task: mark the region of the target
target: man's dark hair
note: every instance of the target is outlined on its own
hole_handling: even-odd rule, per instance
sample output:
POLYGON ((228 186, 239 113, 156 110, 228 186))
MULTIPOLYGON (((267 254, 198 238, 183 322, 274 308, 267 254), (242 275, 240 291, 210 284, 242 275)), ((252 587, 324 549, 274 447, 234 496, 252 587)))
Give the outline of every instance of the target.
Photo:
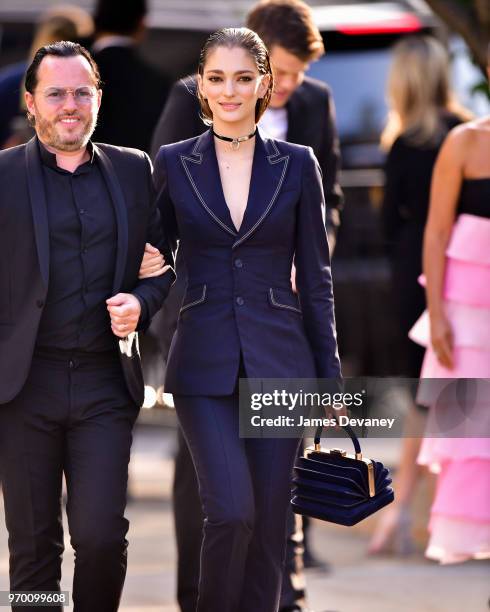
POLYGON ((147 11, 146 0, 98 0, 94 16, 94 20, 96 32, 107 32, 130 36, 137 31, 147 11))
POLYGON ((27 92, 33 94, 37 84, 37 76, 40 63, 47 56, 52 56, 65 58, 70 57, 82 56, 87 60, 91 67, 96 87, 100 89, 101 81, 99 71, 96 63, 90 54, 88 50, 81 45, 70 41, 61 41, 44 46, 38 49, 31 63, 27 69, 25 79, 25 88, 27 92))
POLYGON ((301 0, 261 0, 249 12, 246 25, 260 36, 270 50, 276 45, 282 47, 303 61, 308 62, 319 58, 324 52, 324 44, 320 33, 314 22, 310 7, 301 0))

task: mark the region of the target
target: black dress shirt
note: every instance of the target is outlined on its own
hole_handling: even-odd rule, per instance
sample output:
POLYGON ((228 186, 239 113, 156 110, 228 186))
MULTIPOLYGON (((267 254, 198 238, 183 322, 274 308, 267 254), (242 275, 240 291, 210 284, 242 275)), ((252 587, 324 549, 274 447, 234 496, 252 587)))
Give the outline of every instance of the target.
POLYGON ((90 142, 88 149, 91 158, 72 173, 57 166, 55 154, 50 153, 38 140, 44 173, 49 230, 50 257, 48 293, 38 332, 37 347, 94 352, 114 350, 115 344, 105 300, 111 296, 114 277, 117 239, 117 229, 115 215, 110 195, 98 165, 96 152, 90 142))

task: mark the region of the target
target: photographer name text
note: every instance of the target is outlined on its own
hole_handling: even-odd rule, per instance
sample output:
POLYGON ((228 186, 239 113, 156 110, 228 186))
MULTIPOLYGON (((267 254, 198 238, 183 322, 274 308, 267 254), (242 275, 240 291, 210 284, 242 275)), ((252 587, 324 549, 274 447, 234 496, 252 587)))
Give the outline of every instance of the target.
POLYGON ((251 418, 251 425, 254 427, 332 427, 339 425, 343 427, 348 425, 352 427, 381 427, 391 429, 395 422, 395 418, 355 418, 343 415, 339 415, 334 419, 326 418, 308 418, 300 415, 299 419, 289 416, 280 415, 276 417, 263 417, 254 414, 251 418))

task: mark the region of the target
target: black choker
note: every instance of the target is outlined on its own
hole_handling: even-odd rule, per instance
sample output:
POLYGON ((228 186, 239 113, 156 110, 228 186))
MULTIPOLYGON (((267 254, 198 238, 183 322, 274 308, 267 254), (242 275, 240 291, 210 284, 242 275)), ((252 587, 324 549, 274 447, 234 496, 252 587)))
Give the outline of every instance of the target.
POLYGON ((218 134, 212 129, 213 135, 219 139, 231 143, 231 148, 234 150, 238 150, 241 142, 247 141, 255 136, 257 132, 257 126, 252 134, 248 135, 234 138, 223 136, 218 134))

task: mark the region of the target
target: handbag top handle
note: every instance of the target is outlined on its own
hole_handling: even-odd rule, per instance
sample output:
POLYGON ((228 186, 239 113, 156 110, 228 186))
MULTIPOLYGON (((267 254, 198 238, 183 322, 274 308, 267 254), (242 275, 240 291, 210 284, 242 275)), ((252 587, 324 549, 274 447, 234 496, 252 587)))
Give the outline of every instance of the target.
MULTIPOLYGON (((352 441, 354 446, 356 457, 358 459, 362 459, 362 453, 359 441, 353 430, 350 425, 346 425, 341 428, 348 434, 352 441)), ((320 442, 323 429, 320 425, 316 430, 314 438, 314 444, 315 450, 319 451, 321 450, 321 446, 320 442)))

